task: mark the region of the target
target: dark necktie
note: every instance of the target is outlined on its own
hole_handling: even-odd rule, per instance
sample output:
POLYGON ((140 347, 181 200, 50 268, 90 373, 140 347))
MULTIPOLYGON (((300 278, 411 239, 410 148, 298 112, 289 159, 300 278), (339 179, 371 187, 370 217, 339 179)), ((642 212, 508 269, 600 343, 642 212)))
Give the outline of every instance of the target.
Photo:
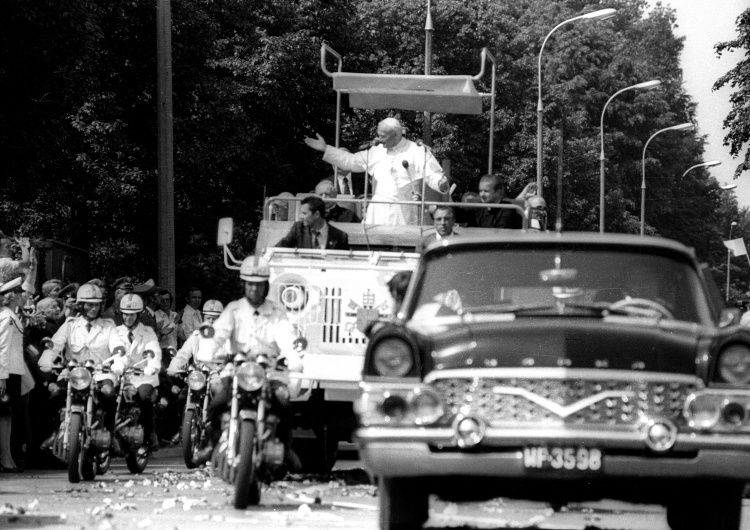
POLYGON ((92 327, 91 321, 90 323, 89 321, 86 325, 87 332, 90 332, 92 327))
POLYGON ((254 320, 258 320, 257 319, 259 315, 259 311, 255 310, 253 314, 254 320))
POLYGON ((132 331, 129 331, 128 334, 128 339, 131 344, 132 344, 133 340, 133 335, 132 331))
POLYGON ((344 178, 341 186, 341 194, 347 195, 351 193, 347 178, 344 178))
POLYGON ((311 230, 311 248, 315 249, 319 248, 318 237, 320 233, 318 230, 311 230))

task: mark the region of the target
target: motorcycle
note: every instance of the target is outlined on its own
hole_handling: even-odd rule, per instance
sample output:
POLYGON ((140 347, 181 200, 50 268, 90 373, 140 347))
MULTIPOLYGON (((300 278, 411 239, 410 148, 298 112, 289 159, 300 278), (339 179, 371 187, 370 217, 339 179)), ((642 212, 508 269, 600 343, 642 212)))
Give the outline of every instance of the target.
POLYGON ((69 482, 77 484, 81 480, 93 480, 97 474, 103 474, 109 469, 110 459, 111 432, 107 429, 105 421, 106 415, 103 405, 104 400, 113 396, 115 389, 106 363, 117 357, 114 356, 97 365, 93 360, 87 360, 82 366, 72 359, 68 364, 66 370, 62 370, 58 378, 58 382, 67 380, 66 402, 61 423, 51 448, 54 455, 67 465, 69 482))
POLYGON ((147 466, 150 454, 149 441, 145 436, 145 428, 139 423, 141 411, 134 398, 138 391, 135 385, 131 383, 131 377, 143 375, 144 371, 142 365, 155 355, 152 351, 146 349, 143 353, 143 359, 134 365, 123 370, 119 380, 119 391, 117 396, 114 433, 115 437, 113 441, 114 451, 118 456, 124 456, 129 471, 135 474, 142 473, 147 466))
POLYGON ((197 465, 195 458, 196 452, 204 447, 208 441, 207 427, 208 423, 208 409, 211 398, 210 382, 220 373, 204 364, 199 366, 191 366, 187 376, 187 395, 181 428, 181 441, 184 461, 188 469, 194 469, 197 465))
POLYGON ((288 385, 289 375, 284 358, 274 362, 268 355, 260 354, 250 360, 243 354, 236 354, 233 359, 235 371, 232 381, 231 406, 229 420, 213 455, 213 468, 223 481, 235 485, 234 506, 238 509, 244 509, 249 505, 258 505, 261 497, 261 483, 282 479, 286 472, 284 464, 285 444, 276 437, 279 420, 278 399, 273 396, 279 385, 288 385))

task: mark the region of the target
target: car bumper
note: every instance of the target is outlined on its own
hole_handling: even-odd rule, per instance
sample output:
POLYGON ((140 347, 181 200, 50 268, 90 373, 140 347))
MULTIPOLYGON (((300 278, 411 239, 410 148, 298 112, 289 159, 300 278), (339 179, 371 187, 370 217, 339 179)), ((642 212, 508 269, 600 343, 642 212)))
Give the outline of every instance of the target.
POLYGON ((454 450, 454 431, 450 429, 400 429, 369 427, 357 430, 356 438, 360 456, 368 470, 377 476, 392 477, 440 476, 446 475, 488 477, 581 477, 578 472, 528 470, 524 465, 523 448, 529 446, 583 446, 600 448, 603 453, 601 471, 585 473, 609 477, 660 477, 667 478, 714 477, 728 479, 750 479, 750 437, 738 435, 678 434, 673 450, 660 454, 648 450, 639 432, 551 432, 547 429, 534 431, 526 429, 488 429, 481 445, 474 450, 454 450))

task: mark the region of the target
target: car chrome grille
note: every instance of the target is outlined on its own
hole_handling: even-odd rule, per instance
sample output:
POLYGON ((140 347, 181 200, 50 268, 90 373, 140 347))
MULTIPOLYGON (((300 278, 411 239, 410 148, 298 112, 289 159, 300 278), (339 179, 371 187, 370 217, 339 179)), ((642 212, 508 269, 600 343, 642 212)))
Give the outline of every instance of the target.
POLYGON ((628 426, 638 422, 642 413, 663 416, 670 419, 678 426, 685 425, 682 410, 686 397, 697 388, 694 383, 672 382, 565 379, 558 380, 521 378, 451 378, 437 380, 432 383, 433 387, 445 400, 452 415, 461 414, 470 414, 482 417, 492 425, 551 424, 628 426))

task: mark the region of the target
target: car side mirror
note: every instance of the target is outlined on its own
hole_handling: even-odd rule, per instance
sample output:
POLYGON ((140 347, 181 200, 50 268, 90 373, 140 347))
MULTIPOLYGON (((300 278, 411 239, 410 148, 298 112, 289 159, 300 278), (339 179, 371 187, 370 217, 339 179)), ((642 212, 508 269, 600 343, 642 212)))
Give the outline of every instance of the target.
POLYGON ((217 246, 224 246, 229 244, 232 242, 233 234, 233 218, 223 218, 219 220, 217 235, 217 246))
POLYGON ((730 326, 739 324, 741 317, 740 310, 737 308, 725 308, 721 310, 718 326, 721 328, 729 327, 730 326))

